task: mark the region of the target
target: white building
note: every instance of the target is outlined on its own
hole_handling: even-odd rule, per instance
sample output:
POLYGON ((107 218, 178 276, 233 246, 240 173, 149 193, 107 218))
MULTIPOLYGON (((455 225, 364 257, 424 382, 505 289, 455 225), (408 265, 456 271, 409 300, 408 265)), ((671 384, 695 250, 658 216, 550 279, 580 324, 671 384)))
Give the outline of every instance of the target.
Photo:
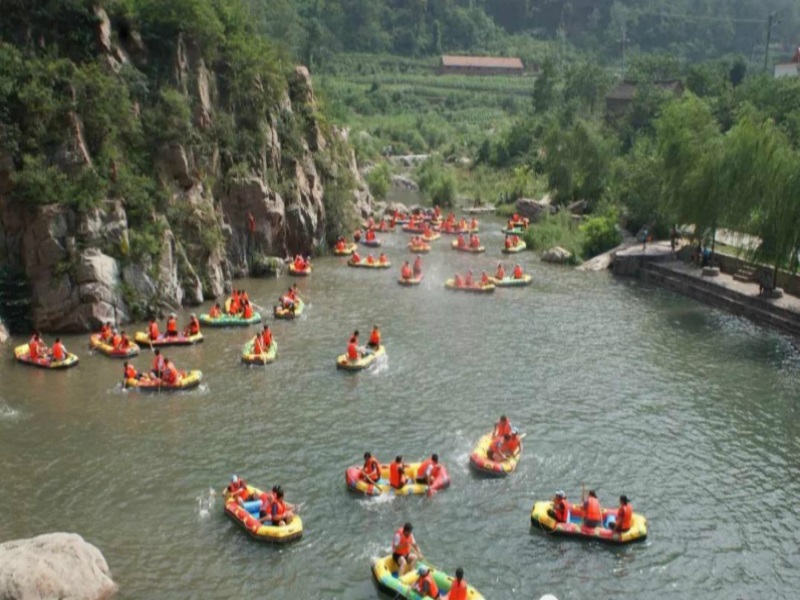
POLYGON ((796 77, 800 76, 800 48, 798 48, 791 62, 785 63, 780 63, 776 64, 774 74, 775 78, 788 77, 792 76, 796 77))

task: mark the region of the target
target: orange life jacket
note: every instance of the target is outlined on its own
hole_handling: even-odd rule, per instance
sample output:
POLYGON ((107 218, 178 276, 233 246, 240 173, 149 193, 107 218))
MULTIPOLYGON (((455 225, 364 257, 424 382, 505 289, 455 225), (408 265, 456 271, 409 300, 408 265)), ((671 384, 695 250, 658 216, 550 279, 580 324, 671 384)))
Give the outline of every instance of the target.
POLYGON ((340 240, 336 243, 335 248, 338 251, 344 251, 346 247, 344 241, 340 240))
POLYGON ((488 275, 484 273, 481 278, 481 285, 487 285, 490 283, 488 275))
POLYGON ((598 499, 591 496, 587 498, 584 511, 585 511, 584 518, 585 521, 591 521, 600 522, 602 517, 601 509, 600 504, 598 499))
POLYGON ((558 499, 554 504, 554 510, 556 517, 556 521, 559 523, 564 523, 567 521, 568 513, 568 505, 565 499, 558 499))
POLYGON ((171 384, 176 384, 178 379, 178 373, 176 369, 170 364, 165 370, 163 374, 163 378, 166 383, 171 384))
POLYGON ((523 277, 523 272, 520 266, 514 268, 514 278, 517 279, 522 279, 523 277))
POLYGON ((495 277, 496 279, 501 280, 505 278, 505 272, 503 267, 501 266, 502 267, 498 267, 495 277))
POLYGON ((111 346, 115 349, 119 347, 123 338, 119 335, 114 335, 112 338, 111 342, 111 346))
POLYGON ((273 338, 272 339, 272 334, 270 330, 267 330, 262 333, 262 338, 263 346, 268 349, 272 344, 273 338))
POLYGON ((415 272, 420 273, 421 271, 421 259, 417 258, 414 263, 414 267, 413 267, 415 272))
POLYGON ((39 342, 33 341, 33 340, 29 342, 29 355, 31 359, 35 359, 39 357, 39 342))
POLYGON ((352 262, 355 263, 359 263, 361 260, 360 255, 356 252, 354 252, 352 256, 352 262))
POLYGON ((463 236, 460 233, 457 239, 457 246, 460 247, 464 247, 465 245, 465 240, 463 236))
POLYGON ((379 346, 381 341, 381 339, 380 332, 377 330, 373 330, 371 334, 370 339, 369 341, 371 345, 375 346, 379 346))
POLYGON ((366 461, 363 468, 365 476, 373 481, 377 481, 380 476, 380 465, 378 461, 373 457, 372 457, 366 461))
POLYGON ((277 523, 282 520, 286 517, 286 509, 284 501, 277 498, 275 498, 272 503, 271 510, 271 516, 273 524, 277 523))
POLYGON ((111 329, 108 325, 104 325, 101 327, 100 334, 99 333, 101 341, 106 341, 111 335, 111 329))
POLYGON ((366 240, 369 241, 374 241, 376 238, 375 232, 371 229, 367 231, 366 236, 366 240))
POLYGON ((189 334, 192 336, 196 335, 200 333, 200 322, 195 318, 191 318, 189 325, 189 334))
POLYGON ((211 308, 209 315, 212 318, 218 318, 221 314, 221 310, 217 307, 215 306, 211 308))
POLYGON ((253 354, 258 355, 262 354, 263 353, 263 349, 261 340, 260 336, 256 335, 254 339, 253 350, 253 354))
POLYGON ((424 597, 437 598, 439 597, 439 591, 431 573, 429 572, 420 577, 416 583, 417 590, 421 595, 426 588, 427 590, 424 597))
POLYGON ((153 322, 151 323, 150 323, 148 328, 149 336, 151 340, 156 340, 159 336, 159 332, 157 323, 153 322))
POLYGON ((480 242, 478 237, 473 235, 470 241, 470 244, 472 248, 477 248, 480 246, 480 242))
POLYGON ((447 596, 448 600, 467 600, 468 594, 468 588, 467 584, 463 580, 453 579, 452 584, 447 596))
POLYGON ((379 262, 382 264, 384 264, 389 261, 385 254, 382 253, 379 258, 379 262))
POLYGON ((63 361, 66 357, 66 352, 64 346, 59 342, 57 342, 53 345, 52 350, 53 360, 58 361, 63 361))
POLYGON ((464 282, 467 287, 472 287, 474 284, 474 280, 472 274, 467 274, 465 278, 465 282, 464 282))
POLYGON ((374 257, 370 254, 367 258, 367 263, 371 265, 375 263, 375 261, 374 257))
POLYGON ((463 287, 464 283, 463 280, 460 275, 457 275, 454 280, 454 283, 456 287, 463 287))
POLYGON ((441 466, 433 462, 433 460, 429 458, 421 463, 417 471, 416 477, 420 479, 426 476, 428 468, 431 467, 431 472, 430 474, 432 479, 436 479, 441 470, 441 466))
POLYGON ((503 437, 507 434, 511 434, 512 427, 510 421, 506 419, 505 423, 499 421, 495 424, 496 436, 503 437))
POLYGON ((235 315, 239 313, 240 311, 240 305, 238 297, 234 297, 231 301, 229 307, 229 312, 231 315, 235 315))
POLYGON ((406 264, 402 266, 401 273, 401 277, 404 279, 410 279, 412 276, 412 272, 410 267, 406 264))
POLYGON ((397 462, 392 462, 390 465, 390 484, 392 487, 399 488, 403 487, 404 483, 404 474, 402 464, 398 464, 397 462))
POLYGON ((626 504, 618 509, 617 514, 616 521, 622 531, 627 531, 631 528, 632 520, 632 507, 630 504, 626 504))
POLYGON ((167 322, 166 327, 168 333, 173 334, 177 334, 178 332, 178 327, 176 319, 172 317, 170 317, 167 322))
POLYGON ((244 315, 243 315, 245 319, 249 319, 253 317, 253 311, 251 305, 247 303, 244 308, 244 315))
POLYGON ((514 454, 518 449, 520 445, 518 437, 512 435, 510 439, 506 441, 505 439, 504 439, 500 449, 502 453, 508 456, 514 454))
POLYGON ((412 533, 405 535, 403 528, 396 530, 395 539, 393 539, 392 548, 392 552, 402 556, 407 556, 410 552, 415 541, 412 533), (398 536, 400 540, 397 540, 398 536))
POLYGON ((131 365, 130 364, 125 367, 124 375, 126 379, 135 379, 137 375, 135 368, 131 365))
POLYGON ((164 360, 163 355, 159 355, 154 358, 152 366, 152 370, 158 372, 163 372, 164 368, 164 360))
POLYGON ((355 342, 348 343, 347 351, 348 359, 352 361, 358 360, 358 348, 355 342))

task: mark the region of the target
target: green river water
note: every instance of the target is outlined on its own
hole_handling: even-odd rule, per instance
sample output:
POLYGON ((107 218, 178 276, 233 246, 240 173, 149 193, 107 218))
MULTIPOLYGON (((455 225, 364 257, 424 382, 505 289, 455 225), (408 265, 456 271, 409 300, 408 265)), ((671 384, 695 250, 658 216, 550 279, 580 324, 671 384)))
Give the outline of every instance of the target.
MULTIPOLYGON (((681 297, 633 282, 543 265, 529 252, 518 258, 535 278, 533 287, 478 297, 446 292, 441 283, 457 269, 493 269, 501 258, 500 222, 493 221, 482 235, 488 254, 476 258, 453 253, 443 238, 425 260, 425 280, 420 288, 404 289, 395 283, 408 235, 384 234, 393 267, 389 272, 347 269, 344 259, 318 259, 312 277, 297 282, 311 303, 300 321, 273 323, 279 350, 275 364, 253 369, 240 364, 240 350, 252 330, 205 330, 205 344, 166 352, 182 368, 202 368, 205 384, 193 393, 150 395, 120 391, 121 363, 87 351, 86 336, 66 338, 67 346, 82 357, 79 367, 65 372, 44 372, 14 363, 10 344, 0 365, 0 541, 55 531, 76 531, 104 551, 123 599, 332 598, 364 600, 378 597, 370 574, 370 559, 387 553, 394 530, 409 519, 426 557, 448 572, 463 565, 468 580, 490 599, 535 598, 549 592, 560 598, 793 598, 800 587, 798 500, 800 493, 800 419, 797 412, 800 357, 785 337, 681 297), (624 492, 649 520, 648 541, 620 548, 550 537, 529 524, 532 505, 562 487, 576 501, 584 481, 609 506, 624 492), (304 538, 281 549, 250 540, 224 516, 219 491, 234 472, 263 487, 281 483, 290 502, 303 502, 304 538), (361 499, 346 492, 343 472, 369 449, 385 462, 398 453, 413 462, 436 450, 451 474, 452 487, 432 498, 361 499), (502 412, 528 434, 518 472, 504 480, 479 479, 468 468, 469 451, 502 412), (389 358, 374 370, 357 374, 338 373, 333 362, 355 327, 366 336, 373 322, 381 325, 389 358)), ((270 306, 292 279, 237 281, 257 303, 270 306)), ((144 369, 152 359, 148 350, 136 362, 144 369)))

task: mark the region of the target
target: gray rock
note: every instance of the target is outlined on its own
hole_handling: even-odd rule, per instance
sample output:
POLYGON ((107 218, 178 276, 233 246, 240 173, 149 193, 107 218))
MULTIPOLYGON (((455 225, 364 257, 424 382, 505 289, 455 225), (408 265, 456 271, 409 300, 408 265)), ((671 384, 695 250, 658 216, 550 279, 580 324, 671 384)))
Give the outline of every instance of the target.
POLYGON ((188 189, 194 184, 194 180, 191 174, 191 164, 190 159, 184 147, 179 144, 171 144, 161 148, 161 165, 168 178, 174 181, 183 189, 188 189))
POLYGON ((12 541, 0 544, 0 598, 6 600, 108 600, 116 594, 118 586, 112 579, 108 564, 100 551, 77 534, 61 533, 51 533, 28 539, 12 541))
POLYGON ((391 184, 395 187, 412 191, 419 191, 419 185, 409 177, 401 175, 393 175, 391 179, 391 184))
POLYGON ((541 257, 542 261, 555 264, 567 264, 573 260, 573 255, 567 250, 560 246, 556 246, 544 252, 541 257))
POLYGON ((78 262, 76 277, 77 284, 92 283, 96 282, 103 285, 113 290, 119 284, 119 268, 115 259, 102 253, 98 248, 90 248, 82 253, 78 262))
POLYGON ((520 198, 516 203, 516 212, 523 217, 530 219, 533 222, 538 222, 546 213, 553 214, 556 212, 555 207, 554 207, 544 200, 537 200, 525 198, 520 198))

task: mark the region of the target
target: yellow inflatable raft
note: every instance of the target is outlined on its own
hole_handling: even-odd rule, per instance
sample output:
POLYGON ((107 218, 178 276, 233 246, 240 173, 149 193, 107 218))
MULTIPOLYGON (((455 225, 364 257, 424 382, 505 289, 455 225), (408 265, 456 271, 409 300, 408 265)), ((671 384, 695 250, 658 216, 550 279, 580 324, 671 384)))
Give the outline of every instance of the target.
POLYGON ((254 341, 252 338, 244 345, 242 353, 242 360, 245 364, 260 365, 265 365, 275 361, 277 353, 277 342, 273 340, 267 351, 260 354, 253 354, 254 341))
POLYGON ((199 386, 202 380, 202 372, 199 370, 192 370, 182 373, 177 384, 168 384, 155 378, 135 379, 127 379, 125 382, 125 388, 135 388, 143 392, 166 392, 179 391, 191 389, 199 386))
POLYGON ((304 269, 297 269, 294 264, 295 263, 290 263, 288 267, 288 271, 290 275, 297 276, 309 276, 312 272, 312 265, 308 264, 304 269))
POLYGON ((470 253, 476 254, 485 252, 485 246, 481 245, 476 248, 474 248, 468 245, 460 246, 458 244, 458 240, 454 240, 451 244, 451 248, 459 252, 470 253))
POLYGON ((338 369, 350 371, 358 371, 369 368, 371 365, 381 357, 385 355, 385 348, 382 344, 377 350, 371 351, 367 354, 361 356, 358 360, 354 361, 349 360, 346 353, 337 356, 336 361, 336 365, 338 369))
MULTIPOLYGON (((382 594, 394 599, 404 598, 408 600, 423 600, 414 587, 419 578, 417 569, 423 565, 427 566, 434 581, 439 589, 441 595, 449 592, 453 581, 452 577, 443 572, 438 570, 424 560, 416 563, 416 567, 404 575, 398 577, 399 567, 394 561, 391 555, 373 561, 372 572, 375 582, 382 594)), ((467 583, 467 600, 482 600, 485 598, 474 588, 467 583)))
POLYGON ((230 518, 251 537, 259 541, 280 544, 290 542, 301 538, 303 533, 303 526, 302 519, 295 514, 290 523, 283 526, 272 525, 269 521, 262 523, 258 520, 261 503, 259 499, 264 492, 260 489, 247 485, 248 497, 254 499, 246 501, 241 506, 226 490, 224 498, 224 512, 230 518))
POLYGON ((354 242, 350 244, 346 245, 344 249, 338 249, 334 247, 333 254, 337 256, 350 256, 357 250, 357 246, 354 242))
POLYGON ((382 465, 380 470, 381 476, 377 482, 368 482, 361 475, 361 466, 352 466, 347 469, 345 474, 348 490, 354 493, 371 496, 376 496, 388 493, 401 496, 426 494, 431 496, 436 492, 449 486, 450 482, 449 475, 445 467, 440 463, 439 475, 432 481, 430 486, 424 483, 417 483, 415 479, 422 463, 413 463, 405 465, 404 474, 408 480, 407 484, 401 488, 394 488, 389 484, 390 476, 389 465, 382 465))
POLYGON ((46 369, 54 369, 52 370, 64 369, 76 366, 80 360, 75 354, 67 353, 67 357, 61 361, 55 361, 50 357, 40 357, 36 359, 31 359, 28 344, 24 344, 15 348, 14 353, 17 361, 28 365, 46 369))
POLYGON ((616 510, 606 509, 602 510, 602 526, 590 528, 583 525, 583 510, 581 506, 570 504, 569 517, 567 522, 559 523, 552 517, 547 512, 554 507, 552 501, 538 501, 534 504, 531 514, 531 523, 552 534, 585 539, 596 540, 613 544, 624 544, 644 540, 647 535, 647 519, 638 513, 632 513, 631 527, 628 531, 621 533, 616 533, 612 529, 616 516, 616 510))
POLYGON ((391 267, 391 261, 380 262, 376 261, 373 263, 368 263, 366 259, 362 259, 358 262, 354 262, 351 258, 347 263, 348 266, 356 268, 377 269, 387 269, 391 267))
POLYGON ((492 434, 488 433, 481 438, 469 458, 470 466, 480 473, 496 477, 503 477, 513 472, 516 468, 522 453, 522 445, 517 453, 506 460, 496 461, 488 458, 488 451, 493 439, 492 434))
POLYGON ((456 286, 454 279, 448 279, 444 284, 446 289, 453 291, 482 294, 485 293, 492 293, 496 290, 496 285, 492 283, 485 285, 480 285, 480 283, 476 283, 471 286, 456 286))
POLYGON ((89 344, 90 348, 112 358, 128 358, 136 356, 140 353, 140 347, 132 341, 126 349, 116 349, 110 344, 100 339, 100 334, 91 334, 89 344))

